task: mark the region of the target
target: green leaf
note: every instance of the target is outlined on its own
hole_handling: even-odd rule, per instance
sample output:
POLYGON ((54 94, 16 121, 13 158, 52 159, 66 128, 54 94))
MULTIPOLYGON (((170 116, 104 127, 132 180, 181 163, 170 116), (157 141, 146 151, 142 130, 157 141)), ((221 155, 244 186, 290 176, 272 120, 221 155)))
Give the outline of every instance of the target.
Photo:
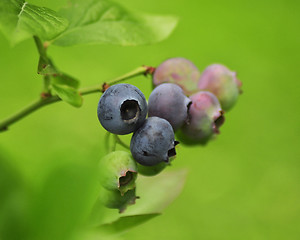
POLYGON ((71 0, 70 5, 59 12, 69 20, 70 24, 67 30, 55 39, 54 44, 64 46, 79 44, 98 43, 108 43, 127 46, 149 44, 161 41, 168 37, 174 29, 177 23, 177 18, 172 16, 160 16, 144 14, 136 14, 130 12, 118 4, 107 0, 89 0, 85 1, 77 0, 71 0))
POLYGON ((11 42, 13 44, 15 44, 30 37, 34 35, 39 37, 43 40, 50 40, 54 38, 58 35, 65 30, 68 25, 68 21, 60 16, 54 11, 50 9, 29 4, 23 0, 0 0, 0 29, 11 42))
POLYGON ((101 235, 107 234, 106 235, 116 234, 120 234, 131 229, 132 228, 142 224, 151 219, 155 217, 161 215, 158 213, 152 213, 150 214, 144 214, 131 216, 127 216, 121 217, 115 221, 111 223, 101 225, 95 229, 101 233, 101 235))
POLYGON ((59 74, 55 74, 52 76, 51 83, 55 85, 66 85, 75 89, 78 89, 80 84, 79 80, 76 79, 67 74, 63 73, 57 73, 59 74))
POLYGON ((79 80, 78 80, 71 76, 65 73, 60 72, 55 66, 53 62, 52 62, 50 58, 42 56, 40 56, 38 67, 38 74, 44 75, 47 76, 51 76, 51 84, 60 85, 66 85, 75 89, 78 89, 80 84, 79 80))
POLYGON ((137 182, 137 196, 141 197, 136 202, 136 204, 130 207, 125 211, 124 215, 128 216, 133 215, 143 214, 156 212, 157 213, 161 212, 168 206, 178 197, 182 190, 184 186, 187 172, 184 168, 180 170, 172 171, 167 171, 152 177, 147 177, 139 176, 137 182))
POLYGON ((77 90, 76 89, 66 85, 52 84, 52 86, 57 95, 64 101, 75 107, 79 107, 81 106, 83 101, 81 96, 77 90))

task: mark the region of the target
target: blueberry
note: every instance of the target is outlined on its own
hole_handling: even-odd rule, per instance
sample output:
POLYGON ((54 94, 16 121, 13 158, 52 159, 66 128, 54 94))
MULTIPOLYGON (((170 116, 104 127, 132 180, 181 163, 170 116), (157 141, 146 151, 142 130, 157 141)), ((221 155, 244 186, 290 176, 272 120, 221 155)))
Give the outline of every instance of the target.
POLYGON ((118 84, 112 86, 107 89, 101 97, 99 101, 97 112, 99 121, 106 130, 112 133, 121 135, 128 134, 134 131, 143 124, 147 114, 147 103, 145 98, 142 92, 136 87, 132 85, 128 84, 118 84))
POLYGON ((162 162, 169 163, 169 158, 175 156, 176 154, 175 148, 176 142, 174 139, 174 133, 172 127, 168 121, 164 119, 157 117, 149 117, 144 123, 133 135, 131 139, 130 148, 133 157, 136 161, 142 165, 148 166, 152 166, 158 164, 162 162))
POLYGON ((188 109, 191 102, 189 98, 185 96, 182 90, 178 85, 171 83, 163 83, 155 88, 152 92, 149 98, 148 103, 148 113, 149 117, 155 116, 166 119, 172 126, 175 131, 183 125, 186 120, 187 122, 188 116, 188 109))
POLYGON ((166 166, 168 166, 165 162, 161 162, 153 166, 146 166, 139 164, 137 164, 138 168, 138 173, 145 176, 154 176, 158 174, 165 169, 166 166))
POLYGON ((136 197, 136 190, 135 188, 128 191, 123 195, 122 196, 118 190, 108 190, 102 187, 99 195, 98 200, 100 204, 106 206, 107 208, 118 209, 120 213, 124 212, 129 205, 133 205, 138 197, 136 197))
POLYGON ((189 109, 189 122, 183 125, 180 132, 178 134, 179 139, 184 143, 189 144, 204 144, 215 134, 219 133, 219 127, 224 123, 224 119, 223 112, 221 108, 220 104, 216 96, 208 91, 202 91, 190 96, 192 103, 189 109))
POLYGON ((223 65, 219 64, 212 64, 205 69, 200 78, 198 84, 198 89, 202 90, 206 90, 211 92, 215 94, 215 95, 219 100, 224 111, 228 111, 236 102, 238 97, 241 90, 240 90, 242 83, 236 78, 236 73, 231 71, 223 65))
POLYGON ((162 83, 174 83, 180 86, 183 90, 186 95, 189 95, 196 91, 197 91, 197 84, 199 80, 200 72, 196 66, 190 61, 184 58, 176 57, 178 58, 172 58, 168 59, 159 65, 154 72, 153 77, 153 81, 154 87, 162 83))
POLYGON ((135 188, 135 183, 137 176, 137 172, 138 170, 136 162, 132 157, 130 153, 123 151, 115 151, 108 154, 100 160, 99 166, 100 174, 100 181, 103 187, 109 190, 117 190, 123 195, 128 191, 135 188))

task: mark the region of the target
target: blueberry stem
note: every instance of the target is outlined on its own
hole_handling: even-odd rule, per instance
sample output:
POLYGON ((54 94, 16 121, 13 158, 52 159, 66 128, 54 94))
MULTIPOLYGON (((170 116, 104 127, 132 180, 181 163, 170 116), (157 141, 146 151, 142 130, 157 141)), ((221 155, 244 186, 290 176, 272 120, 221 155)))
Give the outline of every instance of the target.
MULTIPOLYGON (((0 121, 0 132, 3 131, 7 130, 10 125, 22 119, 33 112, 47 105, 57 102, 61 101, 61 99, 56 95, 45 94, 44 92, 43 92, 40 97, 40 98, 35 101, 4 120, 0 121)), ((129 72, 121 76, 106 82, 105 84, 112 85, 113 85, 120 82, 140 75, 145 75, 150 72, 149 71, 150 67, 145 66, 141 66, 132 71, 129 72)), ((82 96, 94 93, 100 93, 102 92, 103 84, 99 84, 101 85, 97 85, 89 87, 79 89, 79 92, 82 96)))
POLYGON ((115 134, 114 137, 115 135, 115 142, 121 146, 129 150, 130 150, 130 147, 121 140, 119 136, 115 134))
POLYGON ((113 140, 113 144, 112 145, 109 149, 109 152, 113 152, 117 150, 116 149, 117 142, 115 138, 113 140))
POLYGON ((146 74, 148 71, 149 67, 143 66, 137 68, 132 71, 125 74, 121 76, 111 80, 109 82, 105 82, 105 83, 80 89, 79 91, 81 95, 85 95, 98 92, 103 92, 103 90, 104 84, 110 86, 118 83, 131 78, 141 75, 146 74))
POLYGON ((107 131, 105 135, 105 144, 104 142, 107 153, 110 153, 110 139, 111 133, 107 131))
POLYGON ((45 47, 39 37, 35 36, 33 37, 38 51, 40 56, 46 59, 48 58, 46 53, 47 47, 45 47))
MULTIPOLYGON (((47 55, 47 47, 44 45, 43 44, 40 38, 36 36, 33 37, 40 57, 41 58, 46 62, 48 62, 50 61, 47 55)), ((49 94, 50 94, 50 77, 46 75, 43 80, 44 80, 44 93, 49 94)))

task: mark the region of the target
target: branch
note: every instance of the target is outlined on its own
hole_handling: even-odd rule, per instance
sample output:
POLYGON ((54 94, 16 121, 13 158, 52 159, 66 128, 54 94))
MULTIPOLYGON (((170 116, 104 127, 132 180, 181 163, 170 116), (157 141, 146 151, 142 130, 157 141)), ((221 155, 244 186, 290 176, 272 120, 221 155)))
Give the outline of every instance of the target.
MULTIPOLYGON (((20 110, 14 114, 7 118, 1 121, 0 122, 0 132, 3 131, 7 130, 9 126, 25 117, 35 111, 45 106, 56 102, 61 101, 61 99, 56 95, 51 96, 45 95, 41 95, 41 97, 26 107, 20 110)), ((113 85, 120 82, 140 75, 146 75, 153 72, 153 67, 141 66, 130 72, 112 80, 99 85, 79 89, 79 92, 82 96, 94 93, 99 93, 103 92, 111 85, 113 85)))

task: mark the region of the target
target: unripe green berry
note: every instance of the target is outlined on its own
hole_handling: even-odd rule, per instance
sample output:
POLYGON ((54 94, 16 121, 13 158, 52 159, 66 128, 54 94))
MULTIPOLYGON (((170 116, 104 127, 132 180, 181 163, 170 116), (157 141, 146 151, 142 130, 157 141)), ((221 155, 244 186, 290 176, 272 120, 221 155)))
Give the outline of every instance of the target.
POLYGON ((145 176, 153 176, 158 174, 165 169, 166 166, 168 166, 168 164, 164 162, 162 162, 152 166, 145 166, 137 163, 138 169, 138 173, 145 176))
POLYGON ((127 207, 129 205, 135 204, 135 201, 137 198, 135 194, 135 191, 137 190, 133 189, 128 191, 123 195, 122 196, 118 190, 108 190, 104 188, 102 188, 100 192, 99 199, 99 200, 102 204, 108 208, 117 209, 119 209, 119 212, 122 213, 127 207))
POLYGON ((121 195, 124 195, 126 192, 135 188, 135 181, 137 177, 137 166, 130 153, 123 151, 116 151, 107 155, 101 159, 99 166, 101 173, 101 179, 100 179, 102 186, 108 190, 115 190, 119 191, 121 195))

